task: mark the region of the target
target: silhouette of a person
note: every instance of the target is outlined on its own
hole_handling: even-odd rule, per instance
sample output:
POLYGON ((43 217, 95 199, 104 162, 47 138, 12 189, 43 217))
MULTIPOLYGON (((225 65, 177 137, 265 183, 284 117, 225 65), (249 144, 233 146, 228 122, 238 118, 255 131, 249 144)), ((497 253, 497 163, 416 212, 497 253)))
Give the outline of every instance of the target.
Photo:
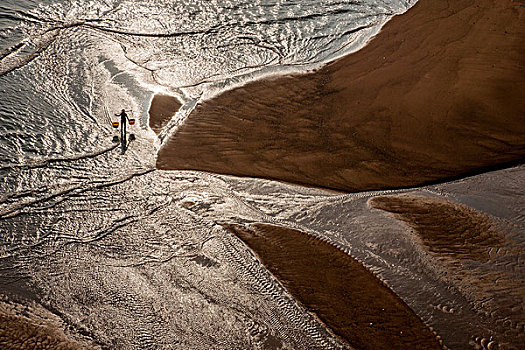
POLYGON ((120 113, 121 114, 115 114, 115 116, 120 116, 121 118, 121 138, 124 139, 126 135, 126 122, 130 120, 129 119, 124 109, 122 109, 120 113))

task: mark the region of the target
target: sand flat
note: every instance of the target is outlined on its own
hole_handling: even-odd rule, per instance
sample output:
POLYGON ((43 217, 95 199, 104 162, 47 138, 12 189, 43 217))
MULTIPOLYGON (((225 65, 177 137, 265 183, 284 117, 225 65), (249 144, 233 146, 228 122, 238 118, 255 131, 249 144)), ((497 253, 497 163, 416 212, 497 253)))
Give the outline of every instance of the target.
POLYGON ((155 133, 159 134, 163 128, 167 125, 173 115, 178 111, 182 104, 174 97, 169 95, 159 94, 155 94, 152 100, 149 111, 149 126, 155 133))
POLYGON ((31 306, 22 305, 12 301, 7 300, 4 296, 0 295, 0 347, 7 350, 24 349, 86 350, 91 349, 101 349, 101 347, 82 338, 77 334, 69 334, 73 329, 67 327, 59 317, 35 303, 31 306), (74 336, 80 337, 76 340, 74 336))
POLYGON ((410 186, 478 171, 509 162, 523 161, 525 154, 525 58, 525 7, 514 1, 419 1, 409 12, 391 20, 368 46, 311 74, 279 77, 251 83, 223 94, 198 106, 180 130, 160 149, 157 166, 162 169, 191 169, 245 176, 256 176, 349 191, 410 186))
POLYGON ((400 220, 404 221, 414 228, 421 238, 423 244, 433 254, 461 260, 466 259, 481 261, 487 261, 490 257, 489 252, 492 248, 496 249, 503 246, 503 235, 499 233, 494 222, 486 215, 467 206, 444 199, 418 195, 404 195, 384 196, 374 197, 369 202, 371 207, 392 213, 400 220))
POLYGON ((269 270, 282 282, 289 292, 309 310, 313 312, 337 334, 343 338, 353 347, 360 349, 440 349, 441 347, 432 333, 406 304, 367 270, 357 261, 333 246, 300 231, 279 226, 256 223, 247 226, 232 224, 223 225, 239 237, 254 251, 269 270))
POLYGON ((442 267, 439 277, 458 287, 470 302, 476 312, 487 314, 504 329, 505 336, 502 340, 501 348, 510 348, 524 342, 524 335, 520 325, 525 315, 523 304, 525 293, 524 269, 519 266, 509 269, 504 265, 519 261, 523 255, 523 249, 506 239, 515 235, 516 226, 509 226, 506 220, 498 221, 482 212, 449 199, 421 194, 408 193, 396 195, 372 197, 368 202, 370 207, 383 210, 392 214, 394 218, 403 221, 413 229, 411 236, 415 237, 429 254, 435 258, 433 265, 442 267))

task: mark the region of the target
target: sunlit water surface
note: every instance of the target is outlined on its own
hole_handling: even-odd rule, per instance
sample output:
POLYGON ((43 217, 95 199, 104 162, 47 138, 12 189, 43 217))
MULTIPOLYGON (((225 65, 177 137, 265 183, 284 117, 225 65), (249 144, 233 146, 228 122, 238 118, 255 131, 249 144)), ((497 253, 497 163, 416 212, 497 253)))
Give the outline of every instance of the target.
MULTIPOLYGON (((436 307, 446 301, 456 307, 469 304, 446 284, 434 282, 424 269, 415 269, 421 256, 411 254, 412 245, 401 242, 398 248, 410 256, 408 260, 389 255, 378 247, 366 221, 373 217, 365 203, 372 193, 344 196, 261 180, 236 179, 195 172, 163 172, 154 170, 156 151, 162 141, 148 128, 148 106, 154 92, 174 93, 185 105, 162 135, 172 133, 198 101, 243 82, 270 74, 308 70, 363 46, 390 17, 405 11, 414 4, 406 1, 127 1, 54 1, 2 0, 0 8, 0 293, 21 294, 36 299, 59 315, 74 328, 107 348, 245 349, 250 348, 332 349, 346 346, 283 290, 245 245, 220 226, 218 222, 269 222, 298 228, 337 243, 375 269, 384 280, 405 280, 394 289, 429 323, 456 323, 477 337, 493 333, 490 322, 481 318, 476 326, 465 326, 461 315, 436 317, 436 307), (135 136, 123 154, 121 144, 112 142, 116 133, 110 122, 120 108, 132 110, 138 124, 129 129, 135 136)), ((378 226, 374 232, 391 232, 378 226)), ((519 212, 515 220, 524 223, 519 212)))

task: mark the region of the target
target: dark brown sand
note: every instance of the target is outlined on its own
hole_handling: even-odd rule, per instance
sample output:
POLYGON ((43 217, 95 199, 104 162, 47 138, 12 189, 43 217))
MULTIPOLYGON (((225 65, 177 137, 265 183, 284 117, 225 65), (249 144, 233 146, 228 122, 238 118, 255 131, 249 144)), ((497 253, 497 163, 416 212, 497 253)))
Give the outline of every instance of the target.
POLYGON ((180 108, 181 104, 175 97, 167 95, 158 94, 153 97, 149 111, 149 126, 155 133, 159 134, 161 130, 165 127, 171 118, 180 108))
POLYGON ((225 93, 198 106, 178 133, 160 150, 157 165, 161 169, 195 169, 228 174, 263 177, 350 191, 415 185, 478 171, 491 166, 525 159, 525 10, 522 2, 509 0, 419 1, 409 12, 392 19, 368 46, 311 74, 282 77, 255 82, 225 93))
POLYGON ((440 198, 414 195, 398 195, 396 196, 384 196, 371 198, 369 202, 371 207, 384 210, 395 214, 398 219, 406 222, 415 229, 428 251, 442 257, 447 256, 459 259, 468 259, 486 262, 489 258, 489 250, 492 248, 496 249, 503 246, 503 235, 497 231, 495 224, 488 216, 467 206, 440 198))
POLYGON ((525 281, 523 277, 525 270, 519 263, 523 256, 523 251, 511 242, 507 242, 504 237, 510 235, 504 233, 496 221, 485 214, 460 203, 432 196, 409 194, 376 197, 369 200, 369 206, 393 213, 394 217, 405 222, 414 229, 414 233, 419 237, 424 248, 437 260, 433 260, 433 265, 441 265, 438 269, 441 273, 441 278, 456 286, 472 304, 476 312, 490 316, 502 336, 497 341, 505 348, 520 348, 519 344, 525 344, 525 335, 523 331, 523 321, 525 317, 525 281))
POLYGON ((100 349, 98 346, 90 345, 74 340, 64 332, 65 327, 58 317, 43 309, 24 306, 16 304, 0 301, 0 348, 4 350, 30 350, 38 349, 61 350, 100 349))
POLYGON ((440 349, 439 345, 431 332, 405 303, 368 271, 356 260, 334 247, 300 231, 266 224, 255 224, 247 226, 229 224, 224 226, 242 239, 260 258, 267 268, 282 282, 289 292, 309 310, 314 313, 336 333, 357 349, 440 349))

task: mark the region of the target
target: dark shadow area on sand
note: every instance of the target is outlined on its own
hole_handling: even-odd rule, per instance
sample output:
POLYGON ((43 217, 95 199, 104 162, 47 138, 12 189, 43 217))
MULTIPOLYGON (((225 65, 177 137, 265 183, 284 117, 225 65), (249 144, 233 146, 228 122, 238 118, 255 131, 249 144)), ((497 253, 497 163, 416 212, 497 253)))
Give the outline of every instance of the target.
POLYGON ((336 333, 357 349, 441 349, 440 345, 432 333, 412 310, 394 293, 360 263, 335 247, 312 236, 297 230, 265 224, 238 225, 234 224, 223 224, 226 228, 243 240, 259 257, 272 274, 277 277, 290 293, 310 311, 314 313, 336 333))

